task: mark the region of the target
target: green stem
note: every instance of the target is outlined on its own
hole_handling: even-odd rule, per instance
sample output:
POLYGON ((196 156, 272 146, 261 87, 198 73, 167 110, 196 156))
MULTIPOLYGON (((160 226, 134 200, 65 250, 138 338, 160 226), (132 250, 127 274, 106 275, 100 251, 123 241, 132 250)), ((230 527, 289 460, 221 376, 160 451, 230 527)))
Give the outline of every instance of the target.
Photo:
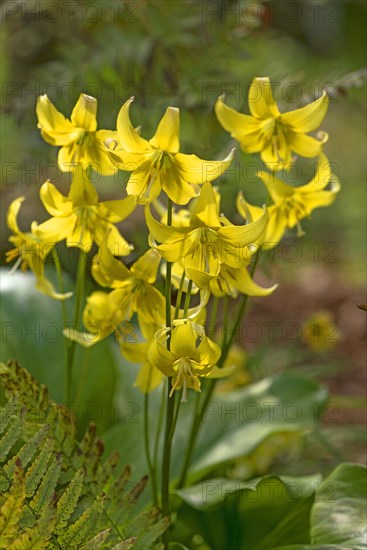
POLYGON ((160 438, 162 425, 164 414, 165 406, 165 402, 163 390, 162 393, 161 398, 162 396, 161 402, 158 421, 155 438, 154 448, 153 455, 153 463, 155 471, 157 471, 159 444, 160 438))
MULTIPOLYGON (((204 415, 211 398, 214 391, 217 380, 212 378, 209 382, 207 391, 201 406, 197 405, 195 412, 190 433, 190 437, 186 453, 183 467, 181 475, 177 484, 177 488, 180 488, 184 486, 186 481, 188 470, 196 441, 202 421, 204 415)), ((227 358, 230 349, 238 329, 239 324, 245 312, 248 302, 248 295, 244 295, 241 303, 235 323, 228 339, 224 343, 221 356, 217 364, 218 368, 222 368, 227 358)), ((250 273, 253 277, 260 255, 260 248, 255 256, 255 259, 250 273)))
POLYGON ((145 393, 144 398, 144 439, 146 459, 149 471, 151 481, 152 485, 152 490, 153 500, 154 506, 158 506, 158 496, 156 478, 156 473, 155 468, 152 462, 150 452, 149 427, 149 393, 145 393))
POLYGON ((184 306, 183 319, 187 318, 189 306, 190 304, 191 294, 193 282, 192 280, 189 280, 188 287, 185 299, 184 306))
MULTIPOLYGON (((162 464, 161 486, 162 506, 162 516, 170 516, 169 484, 170 480, 170 468, 172 441, 173 435, 172 429, 174 417, 174 409, 175 399, 170 396, 172 388, 172 381, 169 376, 167 385, 166 406, 166 417, 162 464)), ((168 333, 167 342, 167 348, 170 349, 171 329, 171 263, 167 261, 165 295, 166 305, 166 327, 170 329, 168 333)), ((167 226, 172 225, 172 201, 168 197, 167 226)), ((165 548, 168 548, 168 530, 163 536, 165 548)))
MULTIPOLYGON (((77 329, 81 313, 81 307, 83 302, 85 283, 85 278, 87 259, 87 254, 80 248, 79 254, 79 258, 77 270, 77 275, 75 299, 74 320, 73 328, 77 329)), ((72 341, 68 349, 68 357, 67 380, 67 388, 66 392, 67 398, 67 402, 71 402, 71 395, 72 377, 75 352, 76 342, 72 341)))
POLYGON ((178 314, 180 309, 182 298, 183 289, 185 278, 185 270, 183 270, 183 271, 180 282, 176 303, 174 317, 176 319, 178 318, 178 314))
POLYGON ((222 348, 225 346, 227 337, 228 325, 229 302, 229 298, 227 294, 223 299, 223 327, 222 344, 222 348))

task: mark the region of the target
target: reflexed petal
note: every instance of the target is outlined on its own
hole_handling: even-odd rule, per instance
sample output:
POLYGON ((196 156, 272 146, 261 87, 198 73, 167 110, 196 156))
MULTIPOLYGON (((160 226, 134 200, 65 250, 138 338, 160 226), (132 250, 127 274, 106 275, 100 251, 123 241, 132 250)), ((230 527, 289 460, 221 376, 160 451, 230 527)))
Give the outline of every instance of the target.
POLYGON ((213 188, 209 182, 205 182, 202 188, 198 199, 192 210, 192 215, 190 224, 194 227, 205 226, 215 228, 219 228, 221 225, 218 213, 218 206, 216 196, 213 188))
POLYGON ((117 288, 127 279, 131 277, 131 274, 128 268, 120 261, 115 258, 108 247, 106 239, 104 241, 99 249, 99 253, 93 258, 92 269, 92 274, 97 283, 101 286, 104 286, 112 288, 117 288))
POLYGON ((263 288, 253 281, 249 273, 246 268, 243 269, 230 271, 234 281, 233 283, 240 292, 249 296, 268 296, 276 289, 278 285, 276 284, 271 287, 267 288, 263 288))
POLYGON ((72 213, 73 209, 72 202, 68 198, 61 194, 55 186, 49 181, 47 181, 41 186, 40 191, 40 198, 46 210, 53 216, 68 216, 72 213))
POLYGON ((69 172, 79 163, 76 159, 80 157, 80 149, 77 143, 73 141, 73 142, 66 146, 61 147, 58 153, 58 164, 62 172, 69 172))
POLYGON ((163 295, 154 287, 148 283, 144 283, 138 290, 134 291, 136 294, 136 308, 138 315, 139 323, 144 325, 149 324, 161 327, 165 320, 165 300, 163 295))
POLYGON ((327 112, 329 100, 327 94, 324 90, 322 96, 315 101, 299 109, 281 114, 281 122, 289 127, 296 132, 307 133, 317 128, 321 124, 327 112))
POLYGON ((144 254, 135 262, 131 268, 131 272, 137 277, 142 279, 152 284, 155 282, 158 268, 161 260, 161 257, 155 249, 150 249, 144 254))
POLYGON ((201 184, 207 181, 211 181, 223 174, 229 166, 233 159, 235 149, 233 149, 223 161, 213 161, 203 160, 194 155, 189 155, 178 153, 175 155, 173 161, 181 176, 184 180, 192 184, 201 184))
POLYGON ((97 127, 96 115, 97 111, 97 99, 93 97, 86 94, 82 93, 79 97, 77 102, 73 109, 71 116, 71 121, 74 126, 93 132, 96 131, 97 127))
POLYGON ((273 98, 269 77, 258 77, 253 80, 249 90, 248 98, 249 108, 252 115, 259 119, 275 118, 281 115, 273 98))
POLYGON ((236 371, 237 367, 237 365, 233 365, 228 367, 219 368, 215 365, 211 371, 205 376, 206 378, 215 379, 221 379, 230 376, 236 371))
POLYGON ((158 387, 162 383, 163 379, 162 373, 148 362, 145 362, 141 367, 135 382, 134 386, 138 387, 143 393, 148 393, 152 391, 158 387))
POLYGON ((151 214, 149 206, 146 206, 145 211, 146 223, 152 235, 156 241, 163 243, 169 239, 171 241, 178 241, 183 239, 187 236, 193 231, 191 227, 179 227, 169 226, 162 224, 153 218, 151 214))
MULTIPOLYGON (((121 341, 120 348, 121 352, 127 360, 136 363, 142 363, 146 361, 148 348, 150 344, 149 342, 142 342, 138 341, 134 342, 129 342, 121 341)), ((135 329, 135 324, 130 326, 135 329)), ((131 338, 131 334, 127 336, 131 338)))
POLYGON ((67 145, 76 139, 77 133, 73 124, 62 115, 55 107, 46 95, 43 95, 38 98, 36 109, 38 120, 38 127, 40 128, 43 135, 46 140, 53 145, 67 145))
POLYGON ((293 196, 295 192, 295 188, 285 183, 277 178, 271 173, 265 171, 261 171, 256 174, 264 183, 271 197, 276 204, 284 200, 293 196))
POLYGON ((321 154, 318 161, 315 175, 309 183, 305 185, 298 187, 297 190, 299 192, 308 192, 319 191, 323 189, 327 186, 331 179, 332 175, 331 167, 326 156, 323 154, 321 154))
POLYGON ((178 261, 187 256, 187 255, 192 249, 196 245, 197 237, 194 232, 187 236, 183 236, 176 240, 170 240, 165 243, 155 247, 159 254, 169 262, 174 262, 178 261))
POLYGON ((131 123, 129 113, 130 106, 134 99, 134 96, 127 101, 125 103, 120 110, 117 119, 117 129, 119 141, 123 149, 129 152, 142 153, 153 150, 149 142, 140 136, 131 123))
POLYGON ((223 95, 218 98, 215 107, 215 112, 218 119, 223 128, 228 131, 231 135, 241 143, 247 135, 260 131, 263 126, 263 121, 257 119, 252 116, 239 113, 234 109, 227 106, 224 102, 224 97, 223 95))
POLYGON ((266 208, 264 207, 262 216, 253 222, 242 226, 228 226, 222 227, 216 232, 221 240, 232 245, 244 246, 255 242, 262 234, 268 224, 269 214, 266 208))
POLYGON ((117 166, 121 169, 127 171, 134 171, 145 162, 149 162, 152 157, 152 152, 142 153, 129 152, 122 150, 115 150, 113 151, 109 150, 108 154, 112 164, 117 166))
POLYGON ((221 355, 221 350, 219 346, 207 337, 206 336, 198 347, 193 357, 193 359, 202 365, 208 365, 213 366, 219 359, 221 355))
POLYGON ((187 323, 175 327, 172 333, 171 340, 171 350, 178 358, 183 357, 191 357, 195 353, 196 349, 196 336, 192 327, 191 323, 187 323))
POLYGON ((162 329, 155 334, 152 342, 149 346, 147 355, 149 363, 153 366, 157 368, 167 376, 172 376, 175 372, 172 365, 176 358, 175 357, 172 352, 167 349, 160 340, 166 341, 159 337, 162 333, 162 329))
POLYGON ((53 217, 38 225, 31 229, 38 239, 56 243, 61 241, 73 233, 77 221, 77 217, 73 214, 69 216, 61 217, 53 217))
POLYGON ((91 166, 95 172, 104 175, 111 175, 116 172, 118 168, 112 161, 100 135, 102 132, 102 135, 110 133, 104 130, 96 132, 93 138, 89 137, 90 141, 88 141, 86 145, 82 147, 81 163, 85 166, 91 166))
POLYGON ((166 151, 172 153, 178 153, 180 145, 179 140, 179 129, 180 121, 178 108, 168 107, 158 126, 156 133, 150 141, 151 145, 163 151, 166 151))
POLYGON ((103 202, 98 204, 97 208, 98 214, 100 217, 112 223, 116 223, 121 221, 127 218, 134 210, 136 206, 136 197, 131 195, 123 199, 108 201, 103 202))
POLYGON ((87 175, 85 170, 80 164, 73 170, 73 176, 69 194, 69 199, 73 202, 74 206, 94 205, 98 203, 98 194, 94 186, 87 175))
POLYGON ((101 221, 99 221, 94 229, 94 238, 96 243, 100 246, 107 240, 107 247, 112 251, 114 255, 119 256, 125 256, 130 254, 134 247, 128 243, 125 239, 120 233, 116 226, 108 223, 104 223, 101 221))
POLYGON ((263 208, 253 205, 247 202, 244 197, 242 192, 239 192, 236 201, 236 205, 238 212, 243 219, 248 223, 250 223, 255 220, 259 218, 263 213, 263 208))
POLYGON ((128 181, 126 190, 128 194, 136 196, 139 204, 145 204, 149 203, 157 197, 161 190, 161 186, 158 168, 153 165, 150 158, 142 163, 137 169, 133 171, 128 181))
POLYGON ((190 200, 198 195, 200 191, 199 187, 195 184, 188 183, 174 164, 163 172, 161 177, 162 187, 168 196, 175 204, 186 205, 190 200))
POLYGON ((58 300, 62 300, 70 298, 73 294, 73 292, 61 293, 57 292, 52 283, 44 276, 40 276, 42 277, 37 277, 36 282, 36 288, 43 293, 52 298, 58 300))
POLYGON ((321 141, 313 137, 309 136, 305 134, 298 133, 288 130, 287 133, 287 140, 291 149, 300 155, 304 157, 311 158, 320 155, 322 151, 322 147, 324 143, 328 140, 328 134, 324 133, 321 141))
POLYGON ((25 197, 20 197, 12 201, 8 208, 7 215, 7 224, 9 228, 13 233, 18 234, 22 234, 18 226, 17 221, 18 212, 19 212, 22 202, 24 202, 25 198, 25 197))

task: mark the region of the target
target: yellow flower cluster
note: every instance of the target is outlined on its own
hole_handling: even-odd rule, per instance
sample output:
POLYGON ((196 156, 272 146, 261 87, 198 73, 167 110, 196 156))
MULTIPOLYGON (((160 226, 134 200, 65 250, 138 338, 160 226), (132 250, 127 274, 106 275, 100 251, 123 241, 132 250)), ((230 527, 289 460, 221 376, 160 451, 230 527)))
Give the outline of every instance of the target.
POLYGON ((44 139, 52 145, 59 146, 58 161, 61 171, 72 172, 69 194, 65 196, 48 180, 40 187, 40 199, 51 217, 40 225, 33 221, 30 232, 24 233, 18 227, 17 218, 23 196, 12 202, 8 212, 8 225, 13 234, 10 239, 15 248, 7 253, 8 262, 17 257, 23 269, 29 268, 35 273, 37 289, 56 299, 67 299, 71 293, 59 293, 45 276, 44 265, 46 257, 58 242, 65 241, 68 247, 77 247, 88 253, 95 242, 99 249, 92 263, 92 274, 97 284, 107 290, 96 290, 87 297, 83 318, 86 332, 65 331, 68 337, 88 347, 114 332, 117 336, 122 353, 129 359, 142 365, 136 382, 141 391, 148 392, 160 384, 164 376, 172 377, 172 391, 182 389, 182 399, 186 400, 187 388, 200 391, 200 377, 222 377, 227 369, 215 367, 221 353, 219 346, 205 335, 204 324, 207 304, 211 296, 235 298, 239 295, 266 296, 277 287, 263 288, 253 281, 248 268, 255 253, 278 244, 287 229, 297 226, 300 234, 300 221, 318 207, 330 205, 339 190, 339 184, 322 149, 328 134, 319 134, 319 139, 307 135, 320 125, 327 111, 328 101, 326 93, 310 105, 282 114, 273 99, 269 78, 255 78, 249 92, 250 115, 240 114, 226 105, 222 96, 216 103, 215 112, 223 128, 239 141, 243 150, 249 153, 258 153, 270 171, 260 171, 258 175, 269 193, 269 205, 263 207, 250 204, 241 191, 237 198, 237 211, 245 222, 237 226, 220 213, 220 192, 210 184, 227 170, 234 156, 234 150, 223 160, 203 160, 195 155, 180 152, 178 108, 168 107, 151 139, 145 139, 131 121, 129 113, 134 97, 127 101, 119 112, 115 130, 97 130, 97 100, 82 93, 68 120, 60 113, 46 96, 40 96, 37 105, 38 126, 44 139), (118 257, 129 255, 133 248, 120 233, 115 224, 127 218, 138 205, 144 205, 146 223, 150 232, 148 250, 129 269, 118 257), (110 176, 119 169, 131 173, 126 188, 127 197, 116 200, 100 202, 97 191, 91 180, 91 170, 110 176), (292 152, 307 157, 318 157, 316 174, 308 184, 294 187, 276 178, 275 172, 288 166, 293 161, 292 152), (127 342, 128 324, 135 315, 143 338, 137 342, 127 342), (166 279, 166 296, 158 289, 161 275, 166 279), (191 296, 200 292, 199 304, 191 306, 191 296), (171 284, 176 296, 175 306, 171 305, 171 284), (167 209, 157 198, 166 195, 167 209), (186 206, 175 210, 174 205, 186 206), (152 213, 153 206, 159 219, 152 213))

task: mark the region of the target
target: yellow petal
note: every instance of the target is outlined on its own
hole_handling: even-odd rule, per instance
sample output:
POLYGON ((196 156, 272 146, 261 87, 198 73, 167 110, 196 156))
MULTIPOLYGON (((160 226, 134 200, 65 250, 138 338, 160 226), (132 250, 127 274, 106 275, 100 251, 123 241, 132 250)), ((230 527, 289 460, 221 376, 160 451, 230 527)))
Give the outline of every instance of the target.
POLYGON ((175 166, 184 180, 192 184, 200 184, 206 181, 211 181, 222 175, 229 166, 233 159, 235 149, 233 149, 223 161, 211 161, 203 160, 194 155, 189 155, 178 153, 175 155, 173 161, 175 166))
POLYGON ((93 232, 90 236, 93 242, 93 239, 100 247, 105 242, 107 242, 107 247, 112 251, 114 255, 119 256, 125 256, 130 254, 133 248, 120 233, 116 226, 110 223, 99 220, 96 225, 93 232))
POLYGON ((275 203, 283 202, 284 200, 293 196, 295 192, 295 188, 285 183, 277 178, 271 173, 265 171, 261 171, 256 174, 264 183, 271 197, 275 203))
POLYGON ((145 281, 139 288, 138 290, 135 290, 136 295, 136 310, 138 314, 139 323, 144 325, 149 324, 156 326, 163 326, 165 319, 165 300, 163 295, 154 287, 145 281))
POLYGON ((18 226, 17 221, 18 212, 19 212, 22 202, 24 202, 25 198, 25 197, 20 197, 12 201, 8 208, 7 215, 7 224, 9 228, 13 233, 18 234, 22 234, 18 226))
POLYGON ((41 240, 47 240, 55 243, 59 242, 67 237, 73 233, 77 219, 75 215, 71 214, 70 216, 57 217, 53 217, 38 225, 34 228, 34 232, 37 237, 41 240))
POLYGON ((98 203, 98 194, 94 186, 87 175, 86 171, 81 165, 77 165, 73 172, 73 176, 69 194, 68 196, 74 205, 75 206, 93 205, 98 203))
MULTIPOLYGON (((233 245, 237 245, 241 247, 254 242, 261 236, 267 225, 269 218, 269 214, 266 208, 264 207, 262 216, 253 222, 242 226, 229 226, 221 227, 217 232, 218 236, 224 243, 228 243, 233 245)), ((220 253, 220 246, 219 251, 220 253)))
POLYGON ((148 160, 144 161, 137 169, 133 171, 128 181, 126 190, 128 194, 136 196, 139 204, 148 204, 158 196, 161 190, 161 183, 159 171, 159 168, 153 165, 150 156, 148 160))
POLYGON ((324 90, 322 96, 315 101, 299 109, 281 114, 281 122, 296 132, 307 133, 319 127, 325 116, 328 108, 329 99, 327 94, 324 90))
POLYGON ((322 139, 320 140, 302 133, 298 133, 288 130, 287 133, 287 140, 291 149, 300 155, 304 157, 311 158, 320 155, 322 151, 322 147, 324 143, 328 140, 328 133, 322 133, 322 139))
POLYGON ((259 120, 252 116, 239 113, 234 109, 227 106, 224 102, 224 96, 220 96, 217 101, 215 107, 215 112, 218 119, 223 128, 232 134, 230 135, 242 143, 247 135, 259 132, 264 125, 263 121, 259 120))
POLYGON ((180 325, 174 328, 171 338, 171 351, 175 354, 177 358, 186 357, 191 357, 196 350, 196 336, 192 327, 191 323, 188 323, 180 325))
POLYGON ((73 141, 73 142, 68 145, 61 147, 58 153, 58 164, 62 172, 69 172, 73 170, 78 163, 81 155, 81 150, 77 143, 73 141))
POLYGON ((186 205, 190 200, 198 195, 200 190, 198 186, 199 185, 188 183, 185 179, 175 164, 172 164, 161 173, 161 184, 163 189, 171 200, 175 203, 181 205, 186 205))
POLYGON ((147 225, 152 235, 156 241, 163 243, 168 240, 173 241, 180 241, 190 234, 192 231, 192 227, 179 227, 169 226, 162 224, 153 218, 148 205, 145 209, 145 216, 147 225))
POLYGON ((240 292, 249 296, 268 296, 276 289, 278 285, 276 284, 271 287, 267 288, 263 288, 253 281, 249 273, 246 268, 238 270, 232 270, 231 273, 233 279, 233 283, 240 292))
POLYGON ((213 188, 209 182, 206 182, 202 187, 200 195, 192 210, 192 215, 190 223, 192 227, 205 226, 215 228, 219 228, 221 225, 218 213, 218 206, 216 196, 213 188))
POLYGON ((156 133, 150 141, 150 143, 155 148, 172 153, 178 153, 180 145, 179 140, 179 127, 180 123, 179 114, 179 108, 168 107, 158 126, 156 133))
POLYGON ((216 277, 220 270, 220 262, 217 254, 207 244, 198 244, 192 252, 186 255, 184 261, 185 267, 185 271, 188 277, 193 280, 193 281, 198 288, 204 288, 210 281, 210 279, 216 277))
POLYGON ((203 366, 207 365, 212 366, 218 361, 221 355, 221 350, 219 346, 207 337, 205 336, 203 340, 198 347, 194 355, 193 354, 193 359, 194 359, 203 366))
POLYGON ((137 277, 146 281, 152 284, 155 282, 158 268, 161 260, 161 257, 155 249, 149 249, 146 253, 141 256, 133 265, 131 268, 131 272, 137 277))
POLYGON ((172 352, 167 349, 164 344, 165 338, 160 337, 166 333, 166 331, 159 330, 155 335, 148 349, 147 356, 149 363, 153 366, 157 368, 167 376, 172 376, 175 372, 172 366, 175 359, 175 357, 172 352))
POLYGON ((70 298, 73 294, 73 292, 60 293, 56 291, 53 285, 45 276, 40 276, 42 277, 37 277, 36 282, 36 287, 39 291, 52 298, 58 300, 62 300, 70 298))
POLYGON ((152 366, 149 362, 145 362, 141 367, 135 382, 134 386, 139 388, 143 393, 148 393, 152 391, 158 387, 162 383, 163 379, 163 375, 156 367, 152 366))
POLYGON ((56 187, 49 181, 47 181, 41 186, 40 191, 40 198, 44 206, 49 213, 53 216, 67 216, 71 214, 73 210, 73 206, 71 201, 66 197, 60 193, 56 187))
POLYGON ((92 274, 97 283, 101 286, 104 286, 112 288, 117 288, 127 279, 131 277, 131 274, 128 268, 120 261, 113 257, 107 244, 107 240, 105 239, 100 247, 97 255, 93 258, 92 267, 92 274))
POLYGON ((152 147, 147 140, 143 139, 135 129, 131 123, 129 113, 130 106, 134 99, 134 96, 127 101, 125 103, 120 110, 117 119, 117 129, 119 141, 123 149, 129 152, 136 153, 144 153, 152 150, 152 147))
POLYGON ((327 186, 331 179, 332 175, 331 167, 326 156, 323 154, 321 154, 318 160, 315 175, 309 183, 305 185, 298 187, 297 190, 299 192, 309 192, 318 191, 323 189, 327 186))
POLYGON ((97 111, 97 99, 93 97, 86 94, 82 93, 79 97, 77 102, 73 109, 71 116, 71 121, 74 126, 93 132, 96 131, 97 127, 96 115, 97 111))
POLYGON ((67 145, 77 139, 78 133, 72 123, 68 120, 58 111, 46 95, 43 95, 38 98, 36 109, 36 113, 38 118, 38 126, 46 140, 53 145, 67 145))
POLYGON ((104 145, 105 135, 111 133, 105 130, 97 131, 94 136, 89 136, 86 145, 81 146, 81 152, 80 161, 83 165, 92 167, 95 172, 99 174, 108 176, 114 174, 118 168, 112 161, 109 155, 109 152, 104 145))
POLYGON ((135 196, 129 196, 122 199, 102 202, 98 204, 97 209, 98 215, 102 218, 112 223, 117 223, 125 219, 135 210, 136 204, 136 200, 135 196))
POLYGON ((235 371, 237 367, 236 365, 232 365, 232 366, 221 368, 216 367, 218 366, 214 366, 212 370, 205 376, 206 378, 215 379, 221 379, 232 375, 235 371))
POLYGON ((273 98, 269 77, 258 77, 253 80, 249 90, 248 98, 249 108, 252 115, 259 119, 275 118, 281 115, 273 98))

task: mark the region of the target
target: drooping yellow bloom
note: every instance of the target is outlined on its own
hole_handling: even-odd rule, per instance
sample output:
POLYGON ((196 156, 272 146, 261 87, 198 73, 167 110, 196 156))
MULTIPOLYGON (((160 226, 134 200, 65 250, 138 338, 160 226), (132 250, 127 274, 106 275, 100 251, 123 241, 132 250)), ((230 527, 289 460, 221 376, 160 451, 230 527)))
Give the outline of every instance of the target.
POLYGON ((20 230, 17 222, 17 218, 21 205, 25 197, 20 197, 12 202, 9 207, 7 215, 7 225, 14 234, 9 237, 9 241, 14 244, 14 248, 6 253, 6 261, 10 262, 18 258, 13 270, 20 264, 23 272, 29 267, 36 276, 36 288, 43 293, 55 299, 64 299, 69 297, 73 294, 70 292, 63 294, 57 293, 51 282, 45 277, 44 270, 44 264, 47 256, 52 249, 56 241, 55 235, 49 234, 47 239, 40 238, 37 233, 37 225, 34 221, 30 232, 24 233, 20 230))
POLYGON ((99 202, 97 191, 80 165, 74 170, 70 191, 67 197, 61 194, 49 180, 41 186, 40 197, 46 209, 53 217, 37 227, 39 232, 46 237, 50 234, 56 236, 56 242, 66 239, 67 247, 77 246, 88 253, 94 241, 101 246, 105 241, 110 249, 117 255, 122 256, 129 254, 132 248, 121 235, 114 224, 123 220, 129 216, 136 206, 136 199, 131 196, 118 200, 99 202))
POLYGON ((116 132, 107 130, 97 130, 96 116, 97 112, 97 99, 85 94, 81 94, 72 112, 70 120, 58 111, 46 95, 40 96, 37 103, 36 111, 38 119, 38 126, 45 141, 54 146, 61 146, 58 156, 58 163, 61 171, 69 171, 79 163, 85 166, 91 165, 95 171, 105 175, 112 175, 116 170, 108 155, 108 150, 104 144, 104 140, 116 138, 116 132))
POLYGON ((183 258, 187 276, 200 288, 205 287, 211 280, 219 275, 222 263, 235 269, 248 265, 249 260, 258 247, 257 242, 264 231, 268 222, 268 214, 265 208, 259 220, 243 226, 234 226, 227 219, 224 226, 218 212, 217 201, 211 184, 207 182, 203 185, 201 193, 192 211, 188 227, 165 226, 154 219, 151 214, 149 207, 146 207, 146 219, 148 227, 154 239, 162 244, 156 247, 159 253, 169 262, 175 262, 183 258))
POLYGON ((92 275, 101 286, 115 289, 110 296, 126 319, 130 319, 133 313, 137 313, 140 327, 149 331, 150 326, 163 326, 165 321, 165 303, 163 295, 153 286, 161 258, 157 251, 150 249, 133 264, 129 270, 121 261, 113 257, 105 243, 100 248, 99 253, 92 264, 92 275))
POLYGON ((316 101, 296 110, 284 113, 280 112, 273 98, 269 78, 254 78, 250 88, 248 100, 251 115, 242 114, 224 104, 223 95, 218 100, 215 107, 216 116, 221 124, 233 137, 239 141, 243 150, 249 153, 259 152, 262 159, 270 169, 276 171, 288 166, 292 159, 292 151, 304 157, 314 157, 320 155, 323 143, 327 141, 328 135, 322 132, 319 140, 306 134, 319 127, 328 109, 328 97, 325 91, 316 101))
MULTIPOLYGON (((298 236, 302 236, 303 232, 300 225, 300 221, 311 214, 314 209, 331 205, 340 189, 340 183, 337 177, 333 174, 327 158, 323 153, 318 160, 315 175, 309 183, 298 187, 288 185, 267 172, 263 171, 257 173, 264 183, 274 203, 269 208, 270 221, 265 233, 263 248, 270 248, 278 244, 287 228, 298 227, 298 236)), ((237 200, 237 208, 242 217, 248 221, 252 221, 258 219, 262 212, 261 208, 251 205, 244 198, 240 193, 237 200)))
POLYGON ((228 295, 235 298, 241 293, 250 296, 268 296, 277 288, 276 284, 268 288, 264 288, 253 281, 246 267, 235 269, 222 264, 220 271, 217 277, 210 280, 210 289, 212 294, 217 297, 221 297, 228 295))
POLYGON ((183 393, 182 400, 187 401, 187 388, 192 388, 196 391, 200 391, 200 377, 208 375, 220 357, 221 351, 218 345, 206 337, 203 327, 194 323, 186 322, 188 323, 178 325, 173 329, 170 341, 170 349, 167 349, 167 337, 170 329, 162 329, 157 331, 148 350, 148 359, 149 363, 159 369, 167 376, 172 378, 172 389, 170 395, 176 390, 183 388, 183 393))
MULTIPOLYGON (((224 161, 209 161, 203 160, 194 155, 179 153, 179 108, 168 107, 158 126, 156 133, 149 141, 140 136, 131 123, 129 115, 130 106, 134 98, 132 98, 124 104, 119 113, 117 121, 118 140, 120 147, 110 151, 111 160, 124 170, 132 172, 127 185, 127 193, 137 196, 139 204, 148 204, 157 197, 163 189, 172 201, 181 205, 186 204, 193 197, 198 195, 200 190, 199 185, 206 181, 211 181, 223 174, 228 167, 233 157, 233 150, 224 161)), ((109 146, 112 147, 113 140, 109 140, 109 146)))

